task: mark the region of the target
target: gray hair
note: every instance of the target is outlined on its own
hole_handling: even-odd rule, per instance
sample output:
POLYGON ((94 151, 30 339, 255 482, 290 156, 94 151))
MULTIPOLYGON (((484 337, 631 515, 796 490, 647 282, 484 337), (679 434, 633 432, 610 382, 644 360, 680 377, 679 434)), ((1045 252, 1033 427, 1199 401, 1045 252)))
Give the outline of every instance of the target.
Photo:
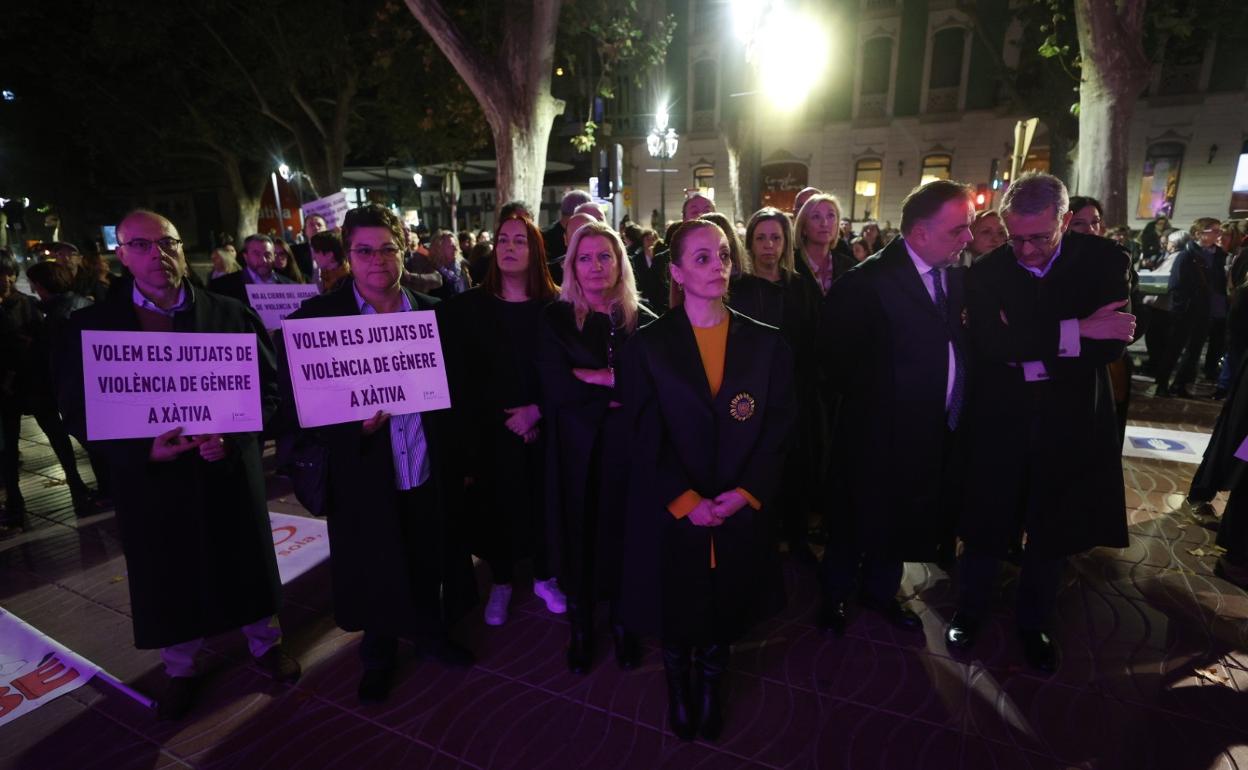
POLYGON ((1069 195, 1066 187, 1062 181, 1053 175, 1034 171, 1021 174, 1008 188, 1003 197, 1000 210, 1003 217, 1011 213, 1026 215, 1034 215, 1046 212, 1050 208, 1056 209, 1056 217, 1060 219, 1069 210, 1069 195))
POLYGON ((1186 231, 1176 229, 1170 232, 1166 237, 1166 243, 1170 250, 1175 251, 1183 250, 1192 239, 1191 235, 1186 231))
POLYGON ((268 235, 256 233, 248 236, 244 239, 241 250, 245 252, 251 242, 262 242, 270 245, 274 245, 274 239, 268 235))
POLYGON ((581 190, 571 190, 564 195, 561 201, 560 208, 560 213, 562 217, 569 217, 574 214, 578 206, 593 201, 589 193, 581 190))

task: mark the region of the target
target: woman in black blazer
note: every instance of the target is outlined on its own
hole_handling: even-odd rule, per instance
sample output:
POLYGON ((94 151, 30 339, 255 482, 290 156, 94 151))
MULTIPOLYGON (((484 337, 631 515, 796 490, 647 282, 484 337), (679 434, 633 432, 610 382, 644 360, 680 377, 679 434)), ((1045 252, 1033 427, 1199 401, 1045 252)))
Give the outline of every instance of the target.
POLYGON ((632 438, 628 418, 615 380, 621 350, 640 325, 656 317, 640 303, 632 270, 619 236, 604 223, 592 222, 577 229, 568 247, 560 299, 543 310, 538 343, 538 369, 542 384, 548 449, 546 498, 551 567, 567 595, 571 631, 567 657, 570 671, 584 674, 592 664, 594 608, 600 598, 611 602, 611 629, 617 663, 624 671, 637 667, 641 653, 638 639, 620 623, 618 611, 628 463, 632 438))
POLYGON ((631 464, 624 567, 623 620, 631 629, 660 636, 669 692, 671 726, 676 735, 688 741, 698 729, 704 738, 715 739, 723 728, 719 686, 728 664, 730 643, 783 606, 783 584, 769 506, 778 485, 796 412, 792 354, 777 331, 729 310, 724 303, 730 269, 728 241, 713 223, 694 221, 681 225, 672 240, 673 310, 640 331, 626 353, 625 399, 635 422, 634 460, 631 464), (700 671, 697 722, 690 690, 690 669, 695 658, 700 671))

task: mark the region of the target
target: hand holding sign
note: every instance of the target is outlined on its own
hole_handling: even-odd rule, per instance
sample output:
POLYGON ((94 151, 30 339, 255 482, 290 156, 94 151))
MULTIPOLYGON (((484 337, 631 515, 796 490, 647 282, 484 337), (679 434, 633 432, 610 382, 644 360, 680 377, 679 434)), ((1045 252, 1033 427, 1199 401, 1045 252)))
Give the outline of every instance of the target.
POLYGON ((227 447, 224 436, 216 434, 197 437, 200 441, 200 455, 203 460, 210 462, 215 462, 224 459, 227 453, 227 447))
POLYGON ((372 417, 367 419, 362 422, 362 431, 364 435, 368 436, 373 434, 389 421, 390 415, 382 410, 378 410, 376 414, 372 417))
POLYGON ((151 462, 170 462, 186 452, 197 448, 203 443, 203 439, 198 437, 182 436, 183 427, 176 427, 156 437, 153 442, 149 457, 151 462))

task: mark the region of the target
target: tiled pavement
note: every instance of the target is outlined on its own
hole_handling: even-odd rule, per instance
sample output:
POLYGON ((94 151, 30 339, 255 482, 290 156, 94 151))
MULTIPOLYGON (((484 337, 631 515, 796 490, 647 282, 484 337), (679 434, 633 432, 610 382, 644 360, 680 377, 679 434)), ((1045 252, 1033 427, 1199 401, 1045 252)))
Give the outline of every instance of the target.
MULTIPOLYGON (((501 628, 485 628, 474 613, 466 631, 480 664, 464 672, 409 657, 392 700, 381 706, 360 707, 354 693, 358 673, 353 636, 336 629, 329 614, 328 576, 323 566, 288 586, 282 624, 306 672, 296 687, 274 685, 249 668, 241 636, 212 639, 206 663, 211 678, 204 700, 187 722, 170 726, 104 684, 92 683, 0 729, 0 766, 35 768, 292 767, 653 768, 1155 768, 1167 770, 1248 767, 1248 594, 1211 575, 1214 534, 1179 506, 1194 465, 1127 458, 1124 464, 1132 545, 1122 550, 1102 549, 1072 560, 1060 598, 1062 667, 1051 679, 1024 669, 1008 615, 1012 579, 1005 582, 1000 610, 970 659, 953 658, 944 647, 941 624, 952 612, 950 580, 935 566, 908 564, 905 586, 925 622, 925 635, 900 633, 868 616, 859 616, 843 639, 820 634, 811 624, 817 598, 810 566, 788 564, 789 606, 735 649, 726 736, 719 744, 681 743, 664 731, 665 691, 658 654, 651 648, 640 671, 621 674, 609 659, 609 643, 601 638, 598 664, 589 676, 571 676, 564 665, 565 625, 530 594, 518 595, 511 620, 501 628)), ((157 693, 161 681, 158 654, 132 649, 125 571, 112 514, 75 521, 55 460, 32 424, 23 442, 24 490, 35 516, 31 533, 0 543, 0 604, 144 692, 157 693)), ((1132 414, 1136 423, 1187 430, 1208 430, 1218 410, 1213 402, 1154 401, 1138 395, 1132 414)), ((301 511, 274 481, 271 508, 285 513, 301 511)))

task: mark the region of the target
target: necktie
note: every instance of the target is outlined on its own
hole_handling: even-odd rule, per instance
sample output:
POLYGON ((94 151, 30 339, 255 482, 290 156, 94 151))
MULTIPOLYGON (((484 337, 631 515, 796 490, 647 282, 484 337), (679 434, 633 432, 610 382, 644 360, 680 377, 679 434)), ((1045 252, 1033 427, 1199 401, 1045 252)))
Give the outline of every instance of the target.
MULTIPOLYGON (((954 354, 954 379, 947 408, 947 424, 950 430, 956 429, 960 417, 965 387, 965 370, 962 353, 956 337, 951 332, 951 337, 954 354)), ((930 270, 933 286, 933 299, 938 311, 948 326, 949 318, 948 298, 943 283, 943 268, 934 268, 930 270)))

